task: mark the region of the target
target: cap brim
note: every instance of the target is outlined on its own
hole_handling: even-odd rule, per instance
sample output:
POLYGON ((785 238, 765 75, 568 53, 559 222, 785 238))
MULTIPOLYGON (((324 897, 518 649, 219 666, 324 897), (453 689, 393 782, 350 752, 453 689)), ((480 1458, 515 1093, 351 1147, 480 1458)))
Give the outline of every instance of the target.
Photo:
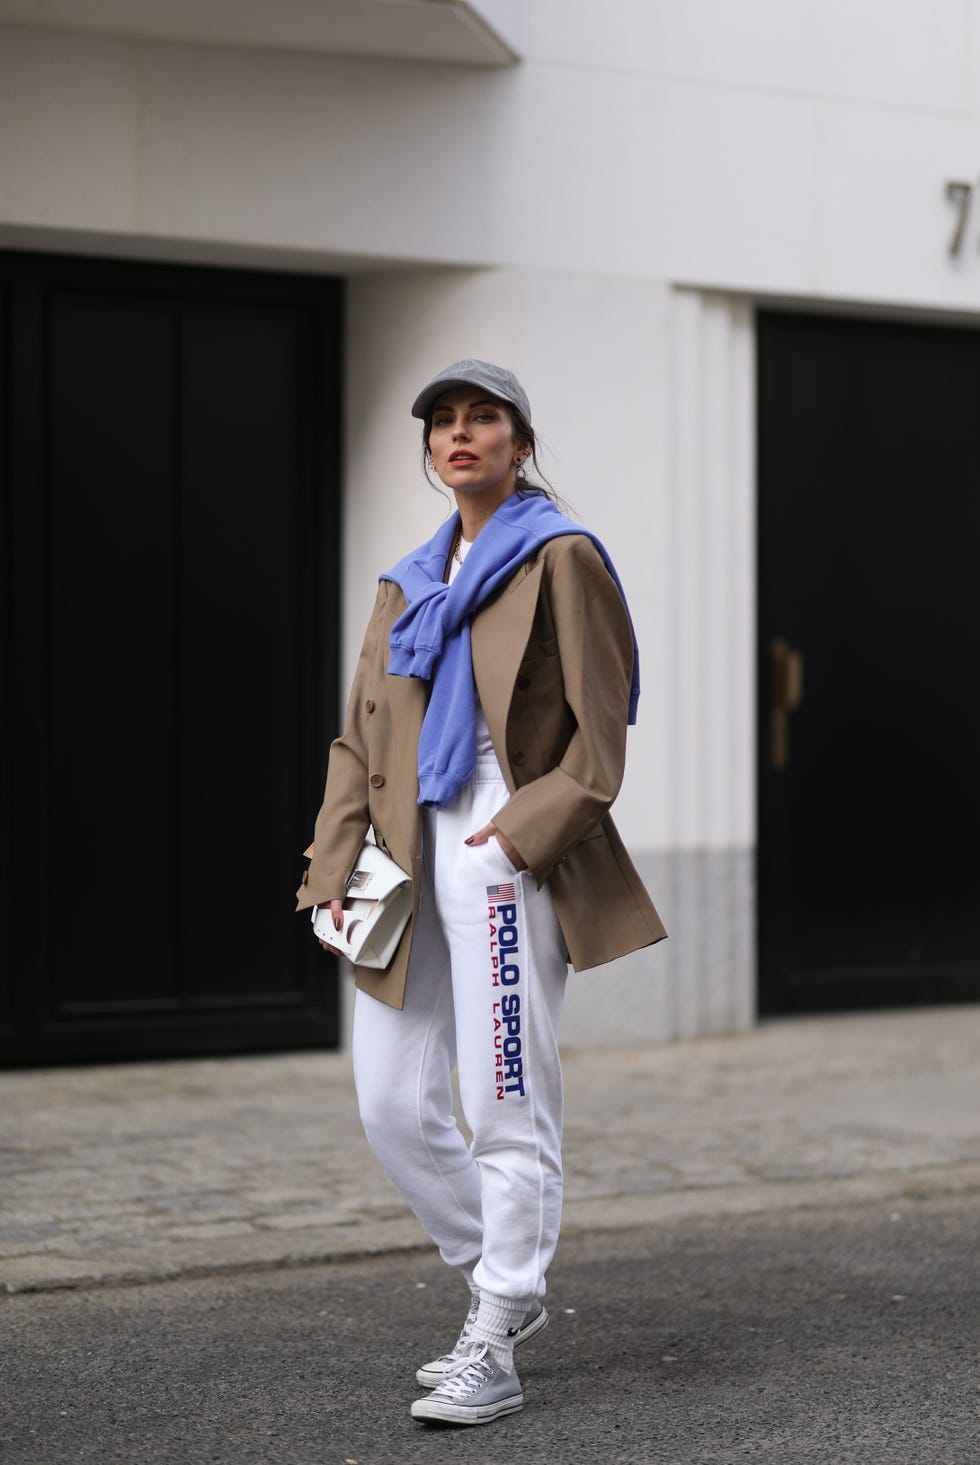
MULTIPOLYGON (((439 381, 431 384, 422 391, 416 399, 411 410, 414 417, 424 420, 434 403, 445 393, 465 385, 479 386, 481 384, 471 382, 464 378, 454 378, 439 381)), ((495 398, 498 394, 491 393, 495 398)))

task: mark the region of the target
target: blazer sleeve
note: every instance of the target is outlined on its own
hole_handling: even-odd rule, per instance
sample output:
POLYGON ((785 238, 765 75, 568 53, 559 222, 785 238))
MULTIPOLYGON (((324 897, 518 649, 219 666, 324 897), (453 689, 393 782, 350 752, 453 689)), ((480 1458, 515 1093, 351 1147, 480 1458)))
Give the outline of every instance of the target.
POLYGON ((625 768, 626 738, 633 667, 633 638, 629 617, 621 594, 593 543, 585 537, 568 536, 563 553, 557 555, 550 579, 550 603, 561 662, 565 699, 574 718, 575 728, 557 767, 517 789, 493 820, 523 857, 539 886, 571 847, 595 832, 619 792, 625 768))
POLYGON ((323 801, 315 825, 312 858, 297 894, 297 911, 345 897, 348 880, 369 827, 367 731, 364 706, 377 675, 377 663, 388 594, 388 582, 382 581, 369 623, 352 683, 343 733, 331 743, 323 801))

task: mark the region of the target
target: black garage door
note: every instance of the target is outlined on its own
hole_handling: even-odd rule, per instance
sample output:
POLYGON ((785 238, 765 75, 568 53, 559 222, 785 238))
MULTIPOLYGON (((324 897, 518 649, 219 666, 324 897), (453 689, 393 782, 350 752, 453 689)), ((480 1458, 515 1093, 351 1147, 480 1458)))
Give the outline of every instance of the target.
POLYGON ((2 1060, 9 1064, 322 1045, 336 1041, 336 976, 292 910, 292 897, 321 787, 325 744, 336 723, 338 424, 341 287, 338 281, 0 254, 3 631, 4 664, 2 1060))
POLYGON ((980 331, 763 311, 759 319, 759 669, 759 937, 762 1010, 776 1012, 980 999, 980 867, 978 863, 980 706, 976 685, 980 624, 980 506, 977 426, 980 397, 980 331))

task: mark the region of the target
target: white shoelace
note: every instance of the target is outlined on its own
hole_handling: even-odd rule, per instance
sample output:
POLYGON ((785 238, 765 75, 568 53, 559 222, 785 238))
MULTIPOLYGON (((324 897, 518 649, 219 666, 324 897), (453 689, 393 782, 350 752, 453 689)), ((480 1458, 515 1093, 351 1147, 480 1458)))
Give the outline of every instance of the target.
POLYGON ((467 1316, 460 1333, 452 1350, 443 1357, 453 1362, 457 1361, 467 1349, 471 1341, 472 1331, 475 1325, 479 1309, 479 1297, 473 1297, 467 1316))
POLYGON ((441 1395, 446 1395, 454 1401, 460 1401, 486 1384, 492 1376, 496 1365, 487 1343, 482 1343, 477 1345, 471 1345, 473 1350, 456 1361, 447 1372, 439 1386, 438 1391, 441 1395))

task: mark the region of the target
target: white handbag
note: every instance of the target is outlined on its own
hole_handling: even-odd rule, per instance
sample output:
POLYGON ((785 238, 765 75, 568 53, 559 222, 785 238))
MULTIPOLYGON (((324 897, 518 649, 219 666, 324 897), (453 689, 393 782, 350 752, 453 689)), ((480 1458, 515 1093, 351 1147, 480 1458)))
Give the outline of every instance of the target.
POLYGON ((391 962, 412 911, 413 902, 411 878, 373 842, 367 840, 362 846, 347 884, 347 893, 343 905, 343 928, 335 931, 329 906, 314 906, 311 917, 315 935, 339 950, 356 965, 383 970, 391 962))

